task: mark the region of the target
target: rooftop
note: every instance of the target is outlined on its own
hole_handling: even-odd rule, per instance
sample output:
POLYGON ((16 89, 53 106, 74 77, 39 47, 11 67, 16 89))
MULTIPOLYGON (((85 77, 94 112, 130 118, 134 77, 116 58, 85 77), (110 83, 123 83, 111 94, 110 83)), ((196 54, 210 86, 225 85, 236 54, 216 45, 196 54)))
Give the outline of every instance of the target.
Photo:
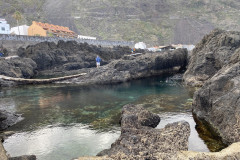
POLYGON ((53 32, 65 32, 73 34, 75 33, 72 31, 67 27, 57 25, 53 25, 53 24, 38 22, 35 21, 32 23, 36 22, 35 23, 40 26, 44 29, 47 30, 51 30, 53 32))

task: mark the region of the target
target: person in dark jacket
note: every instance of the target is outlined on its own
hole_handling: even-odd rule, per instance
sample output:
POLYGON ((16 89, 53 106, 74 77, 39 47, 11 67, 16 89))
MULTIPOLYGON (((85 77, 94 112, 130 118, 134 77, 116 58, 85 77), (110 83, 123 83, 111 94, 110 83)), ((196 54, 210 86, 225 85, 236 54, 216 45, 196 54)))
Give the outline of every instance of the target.
POLYGON ((98 68, 100 66, 101 58, 98 56, 97 55, 96 62, 96 67, 98 68))

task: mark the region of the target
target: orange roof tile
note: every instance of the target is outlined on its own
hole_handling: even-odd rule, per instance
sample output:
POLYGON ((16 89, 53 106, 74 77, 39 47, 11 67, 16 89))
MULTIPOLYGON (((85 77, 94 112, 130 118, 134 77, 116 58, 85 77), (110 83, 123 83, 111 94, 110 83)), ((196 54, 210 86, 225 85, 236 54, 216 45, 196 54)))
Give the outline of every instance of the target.
POLYGON ((70 33, 75 33, 72 31, 67 27, 60 26, 46 23, 36 22, 36 24, 40 26, 44 29, 47 30, 51 30, 55 32, 60 31, 70 33))

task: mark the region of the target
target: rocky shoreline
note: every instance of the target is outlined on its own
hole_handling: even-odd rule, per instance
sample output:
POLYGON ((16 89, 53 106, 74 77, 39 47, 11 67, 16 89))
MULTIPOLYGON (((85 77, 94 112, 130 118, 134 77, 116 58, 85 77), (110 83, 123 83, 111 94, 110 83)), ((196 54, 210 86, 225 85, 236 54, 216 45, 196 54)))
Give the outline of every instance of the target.
POLYGON ((240 32, 226 31, 217 29, 205 36, 201 42, 196 47, 193 51, 189 66, 184 75, 184 79, 186 83, 195 86, 203 86, 194 94, 193 111, 199 119, 203 119, 211 125, 221 137, 224 143, 229 145, 235 142, 239 142, 240 140, 240 84, 240 32))
MULTIPOLYGON (((239 149, 240 143, 240 44, 240 32, 232 32, 217 29, 206 35, 193 51, 186 71, 183 78, 187 85, 200 87, 195 93, 192 107, 194 113, 199 120, 203 120, 210 124, 213 129, 219 134, 225 144, 230 145, 226 149, 215 153, 203 153, 187 151, 188 139, 190 132, 189 124, 183 121, 169 124, 163 129, 153 129, 160 121, 160 117, 145 110, 139 106, 127 105, 123 107, 121 119, 121 135, 117 141, 112 144, 111 148, 103 151, 97 155, 101 157, 90 157, 93 158, 111 159, 197 159, 240 159, 240 153, 239 149)), ((0 59, 0 64, 4 66, 4 69, 0 71, 0 74, 15 77, 30 78, 37 75, 45 75, 50 76, 67 75, 81 73, 87 73, 83 77, 62 81, 57 83, 72 83, 84 85, 97 84, 108 84, 129 81, 133 79, 165 74, 176 73, 183 69, 187 66, 188 54, 185 49, 155 53, 146 53, 142 50, 140 55, 134 56, 130 55, 130 48, 124 47, 116 47, 109 49, 93 46, 86 44, 78 44, 74 42, 60 42, 57 44, 45 42, 39 44, 18 49, 19 58, 4 60, 0 59), (95 56, 99 54, 103 61, 101 68, 95 68, 95 56)), ((8 85, 19 85, 14 82, 9 83, 0 79, 0 87, 8 85)), ((1 115, 0 120, 6 120, 1 115)))
POLYGON ((110 149, 103 150, 102 152, 98 153, 97 157, 81 157, 74 160, 79 160, 96 159, 100 160, 127 159, 131 160, 140 159, 146 159, 155 160, 160 159, 183 160, 187 160, 214 159, 222 160, 227 159, 240 159, 240 153, 239 149, 240 145, 240 142, 235 143, 219 152, 210 153, 204 152, 198 152, 188 151, 188 138, 190 134, 190 127, 187 121, 183 121, 177 122, 170 124, 166 125, 164 129, 154 129, 160 121, 160 117, 159 116, 148 111, 139 106, 131 105, 131 104, 123 107, 122 111, 121 120, 121 134, 119 138, 112 144, 110 149))
MULTIPOLYGON (((143 50, 137 50, 138 54, 131 54, 131 49, 127 47, 104 48, 85 44, 78 44, 74 41, 66 42, 61 41, 57 44, 48 42, 45 42, 23 48, 18 48, 18 57, 11 59, 0 59, 0 64, 5 68, 0 71, 0 75, 19 78, 30 78, 38 76, 49 76, 53 77, 77 74, 83 73, 87 73, 87 75, 80 78, 76 78, 72 80, 64 81, 62 83, 94 84, 108 84, 128 81, 134 79, 169 73, 176 73, 186 67, 188 54, 186 49, 178 49, 173 51, 169 51, 153 53, 147 53, 143 50), (102 58, 101 67, 97 69, 95 59, 98 54, 102 58)), ((15 85, 19 85, 16 83, 12 83, 0 80, 0 86, 15 85)))
POLYGON ((99 153, 98 156, 107 156, 113 159, 167 159, 173 159, 177 151, 183 150, 187 151, 188 147, 188 138, 190 135, 190 125, 185 121, 178 122, 166 125, 166 127, 162 129, 152 129, 157 126, 160 121, 160 117, 157 115, 145 110, 139 106, 131 105, 127 105, 122 108, 121 125, 121 134, 119 138, 112 144, 110 149, 105 150, 99 153))

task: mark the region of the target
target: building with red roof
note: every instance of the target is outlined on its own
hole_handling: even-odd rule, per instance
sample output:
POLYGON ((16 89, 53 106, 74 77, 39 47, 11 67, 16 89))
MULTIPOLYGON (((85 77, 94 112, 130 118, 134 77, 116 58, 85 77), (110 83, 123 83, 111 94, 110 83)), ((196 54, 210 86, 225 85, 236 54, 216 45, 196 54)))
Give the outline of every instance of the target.
POLYGON ((61 26, 45 23, 44 23, 33 21, 31 26, 28 29, 28 35, 31 36, 42 36, 47 37, 47 36, 52 37, 56 37, 73 38, 77 38, 77 34, 69 29, 68 27, 61 26))

